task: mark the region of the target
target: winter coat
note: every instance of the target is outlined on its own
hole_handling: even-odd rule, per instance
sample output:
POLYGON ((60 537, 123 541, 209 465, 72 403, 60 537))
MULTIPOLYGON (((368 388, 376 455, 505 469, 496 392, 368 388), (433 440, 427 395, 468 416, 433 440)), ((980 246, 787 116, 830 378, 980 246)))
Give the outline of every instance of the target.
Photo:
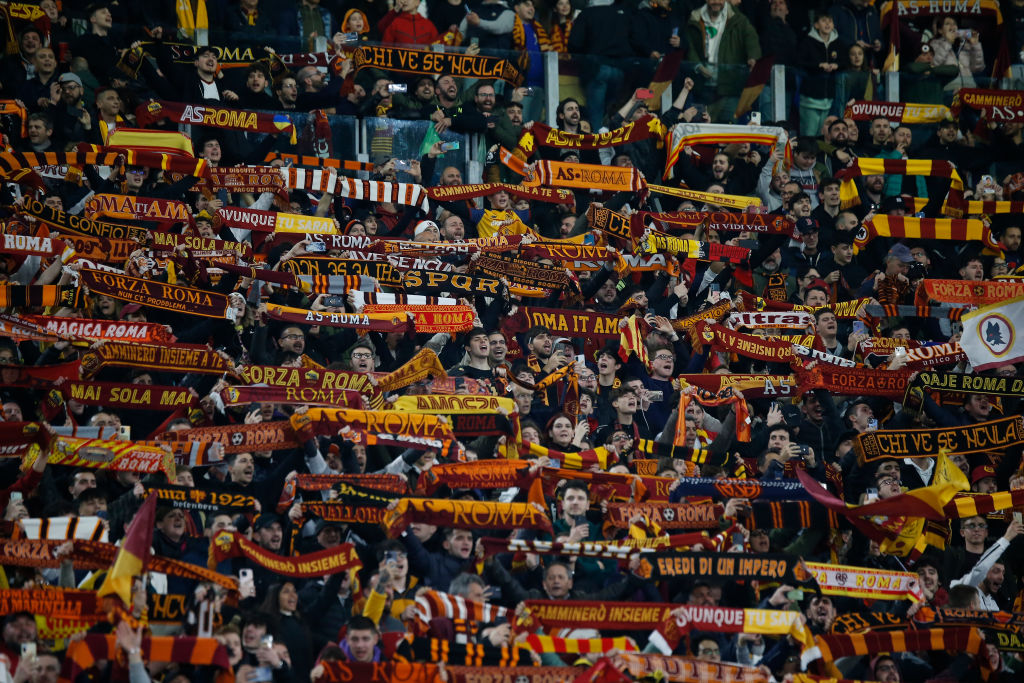
POLYGON ((983 49, 980 42, 976 43, 959 39, 951 43, 940 37, 930 41, 933 57, 932 67, 951 66, 957 66, 959 70, 959 75, 944 85, 943 89, 947 91, 957 90, 961 87, 975 87, 974 74, 982 72, 985 68, 983 49))
POLYGON ((806 73, 800 91, 803 96, 820 99, 832 99, 835 95, 836 80, 839 70, 826 72, 819 65, 823 63, 837 63, 840 70, 845 66, 848 49, 835 30, 824 40, 814 28, 802 41, 798 50, 798 64, 806 73))
MULTIPOLYGON (((722 11, 726 13, 726 21, 715 64, 723 67, 718 74, 718 92, 723 95, 737 95, 742 89, 747 77, 747 70, 736 66, 745 66, 749 59, 759 59, 762 54, 757 32, 745 16, 726 3, 722 11)), ((708 63, 708 45, 705 23, 701 14, 701 7, 691 12, 686 28, 686 40, 688 47, 687 61, 708 63)))

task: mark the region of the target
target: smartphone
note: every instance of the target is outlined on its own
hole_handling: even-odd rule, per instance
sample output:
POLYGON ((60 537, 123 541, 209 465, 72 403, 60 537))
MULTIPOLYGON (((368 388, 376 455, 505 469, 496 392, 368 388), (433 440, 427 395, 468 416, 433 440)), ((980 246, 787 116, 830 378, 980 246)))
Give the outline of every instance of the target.
POLYGON ((638 88, 634 94, 634 98, 642 100, 650 99, 654 97, 654 93, 650 90, 646 88, 638 88))
POLYGON ((807 456, 810 452, 809 446, 800 443, 799 448, 799 453, 802 458, 807 456))
POLYGON ((267 634, 262 637, 260 642, 262 647, 265 647, 269 649, 273 647, 274 638, 271 634, 267 634))
POLYGON ((863 321, 857 320, 853 322, 852 329, 852 334, 859 334, 868 335, 869 333, 867 326, 863 321))
POLYGON ((393 562, 397 562, 398 556, 398 551, 386 551, 384 554, 384 559, 385 563, 393 562))
POLYGON ((31 661, 36 659, 37 655, 37 644, 34 642, 25 642, 21 644, 21 658, 31 661))
POLYGON ((306 246, 306 251, 310 253, 323 253, 327 251, 326 243, 321 241, 313 241, 306 246))
POLYGON ((478 46, 479 44, 479 38, 477 37, 472 37, 470 41, 470 45, 473 46, 478 46))
POLYGON ((1013 516, 1015 521, 1019 523, 1024 523, 1024 513, 1022 513, 1018 511, 1014 511, 1013 516))
POLYGON ((906 354, 906 348, 902 346, 899 346, 895 348, 894 352, 894 356, 898 357, 905 356, 906 354))
POLYGON ((874 502, 878 500, 878 493, 877 488, 872 487, 866 489, 865 503, 870 503, 874 502))
POLYGON ((410 171, 412 168, 411 162, 406 160, 395 160, 395 169, 405 171, 410 171))
POLYGON ((405 93, 409 90, 407 84, 401 83, 390 83, 388 86, 388 93, 405 93))
POLYGON ((982 185, 990 186, 994 184, 993 176, 989 175, 982 175, 982 185))
POLYGON ((957 29, 957 36, 963 39, 969 39, 972 33, 970 29, 957 29))
POLYGON ((253 581, 253 569, 241 569, 239 572, 239 582, 253 581))
POLYGON ((697 116, 702 117, 707 112, 706 105, 702 104, 695 104, 694 107, 697 111, 697 116))
POLYGON ((446 142, 442 143, 440 149, 442 153, 450 151, 457 150, 460 148, 460 141, 453 141, 451 142, 446 142))
POLYGON ((15 491, 10 494, 10 502, 18 502, 23 499, 23 495, 21 491, 15 491))
POLYGON ((868 421, 867 430, 870 431, 877 431, 878 427, 878 423, 877 419, 872 419, 868 421))
POLYGON ((679 29, 678 27, 674 27, 672 32, 672 36, 674 37, 679 35, 679 29))
POLYGON ((652 402, 662 402, 664 399, 664 391, 650 391, 648 394, 648 399, 652 402))
POLYGON ((273 670, 268 666, 263 666, 254 669, 250 675, 248 680, 252 683, 261 683, 273 681, 273 670))
POLYGON ((525 94, 526 96, 530 96, 534 95, 534 88, 532 87, 526 87, 525 89, 524 87, 525 94))
POLYGON ((761 121, 762 121, 760 112, 750 112, 749 121, 752 124, 757 125, 761 125, 761 121))
POLYGON ((791 590, 786 593, 787 600, 798 601, 803 600, 804 596, 804 591, 799 589, 794 589, 796 590, 791 590))
POLYGON ((358 42, 359 38, 359 34, 355 32, 350 32, 342 34, 342 43, 349 43, 358 42))
POLYGON ((118 440, 131 440, 131 426, 123 425, 118 428, 118 440))

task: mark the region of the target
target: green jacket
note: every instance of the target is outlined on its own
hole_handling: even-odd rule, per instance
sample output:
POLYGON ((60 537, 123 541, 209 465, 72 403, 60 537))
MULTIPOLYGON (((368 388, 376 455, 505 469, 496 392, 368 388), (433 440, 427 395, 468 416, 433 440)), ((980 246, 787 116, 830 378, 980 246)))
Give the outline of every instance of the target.
MULTIPOLYGON (((718 51, 717 65, 720 67, 718 77, 718 92, 723 95, 739 95, 746 81, 748 70, 737 66, 746 67, 748 59, 758 59, 762 56, 757 32, 745 16, 726 3, 723 9, 727 16, 718 51)), ((688 61, 707 63, 707 35, 701 13, 701 7, 691 12, 686 28, 687 42, 689 46, 688 61)))

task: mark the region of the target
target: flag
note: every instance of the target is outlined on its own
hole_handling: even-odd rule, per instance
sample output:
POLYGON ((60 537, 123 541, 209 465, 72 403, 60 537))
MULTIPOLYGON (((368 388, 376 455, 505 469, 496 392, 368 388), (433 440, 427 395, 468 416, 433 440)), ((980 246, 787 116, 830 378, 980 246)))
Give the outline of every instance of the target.
POLYGON ((151 549, 155 523, 156 504, 158 496, 150 493, 142 505, 126 532, 123 542, 116 556, 112 567, 108 572, 98 592, 99 597, 114 594, 120 598, 125 607, 130 608, 132 601, 132 582, 134 577, 143 573, 151 549))
POLYGON ((433 125, 428 126, 428 127, 420 147, 419 154, 421 157, 429 153, 430 149, 434 143, 440 141, 440 138, 433 125))
POLYGON ((126 148, 172 154, 178 154, 193 157, 193 144, 189 137, 179 132, 173 132, 157 130, 126 128, 119 127, 109 134, 106 144, 111 147, 126 148))
POLYGON ((753 108, 765 86, 769 83, 772 68, 775 61, 775 55, 767 55, 757 60, 751 70, 739 99, 734 115, 737 120, 753 108))
POLYGON ((987 306, 962 316, 963 331, 961 339, 961 346, 975 370, 986 370, 1006 365, 1014 364, 1024 360, 1024 339, 1020 338, 1024 330, 1017 330, 1015 325, 1024 320, 1024 297, 1019 297, 1000 303, 987 306))
POLYGON ((651 111, 660 110, 660 103, 662 95, 672 84, 676 75, 680 70, 685 52, 681 50, 674 50, 661 58, 648 88, 652 93, 652 98, 645 103, 651 111))
POLYGON ((900 68, 899 58, 900 42, 900 23, 897 11, 889 13, 889 18, 890 40, 889 51, 885 59, 882 70, 885 72, 897 72, 900 68))
POLYGON ((650 330, 650 326, 643 318, 633 314, 626 321, 624 326, 620 327, 620 346, 618 354, 624 363, 628 361, 630 353, 635 353, 638 359, 649 372, 651 372, 651 362, 645 342, 646 335, 650 330))

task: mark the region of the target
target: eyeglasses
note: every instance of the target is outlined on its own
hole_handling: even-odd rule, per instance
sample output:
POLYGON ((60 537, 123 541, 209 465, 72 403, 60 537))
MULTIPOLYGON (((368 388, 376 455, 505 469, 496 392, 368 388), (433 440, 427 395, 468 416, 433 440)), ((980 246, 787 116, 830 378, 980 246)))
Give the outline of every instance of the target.
POLYGON ((284 335, 279 339, 286 340, 297 340, 304 339, 304 335, 300 334, 287 334, 289 335, 284 335))
POLYGON ((893 484, 898 485, 901 483, 901 480, 897 478, 888 477, 877 480, 877 483, 884 486, 893 484))
POLYGON ((968 523, 963 525, 963 528, 969 530, 982 530, 987 529, 987 523, 968 523))
POLYGON ((361 359, 368 360, 373 358, 373 354, 366 352, 354 352, 350 355, 352 359, 361 359))
POLYGON ((659 354, 661 355, 656 355, 654 358, 655 361, 668 360, 673 361, 675 356, 663 354, 659 354))
POLYGON ((481 93, 477 93, 477 97, 488 99, 492 99, 496 97, 495 93, 487 93, 479 92, 481 93))

